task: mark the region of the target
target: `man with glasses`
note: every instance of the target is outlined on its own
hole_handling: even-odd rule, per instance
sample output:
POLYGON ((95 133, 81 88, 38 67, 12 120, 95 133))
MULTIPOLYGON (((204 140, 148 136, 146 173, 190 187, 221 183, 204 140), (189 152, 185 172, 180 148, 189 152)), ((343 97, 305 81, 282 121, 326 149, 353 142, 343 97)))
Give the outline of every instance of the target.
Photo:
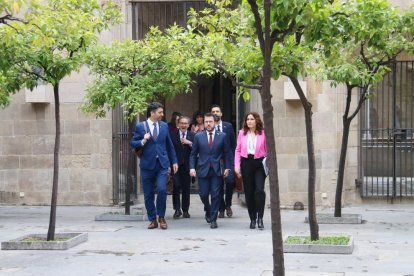
POLYGON ((232 158, 231 153, 225 133, 219 132, 215 130, 214 114, 210 113, 206 113, 204 116, 204 122, 205 130, 196 134, 194 140, 190 157, 190 175, 193 177, 198 177, 199 189, 200 198, 204 205, 205 214, 205 218, 211 229, 215 229, 218 227, 217 220, 220 202, 219 196, 223 178, 228 176, 232 168, 231 163, 232 158), (223 159, 224 172, 222 172, 221 162, 223 159), (211 205, 210 201, 209 197, 211 197, 211 205))
POLYGON ((185 218, 190 218, 189 210, 190 202, 190 191, 191 177, 189 174, 189 161, 192 145, 194 138, 194 133, 188 130, 190 121, 190 118, 186 116, 180 116, 178 120, 178 129, 171 133, 171 137, 174 147, 178 162, 178 172, 174 176, 173 203, 173 207, 175 211, 173 218, 177 219, 182 216, 185 218), (181 201, 180 198, 180 193, 181 195, 181 201))

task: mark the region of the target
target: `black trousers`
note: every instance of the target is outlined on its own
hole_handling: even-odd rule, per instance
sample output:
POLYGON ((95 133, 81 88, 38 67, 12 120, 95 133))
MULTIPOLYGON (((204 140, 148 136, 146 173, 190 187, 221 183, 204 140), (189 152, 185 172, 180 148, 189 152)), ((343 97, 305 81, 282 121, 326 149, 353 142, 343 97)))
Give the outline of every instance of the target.
POLYGON ((172 196, 173 204, 173 209, 178 210, 182 209, 184 213, 189 211, 190 199, 190 190, 191 176, 189 175, 189 171, 187 170, 185 165, 179 165, 179 167, 177 172, 174 176, 174 181, 173 198, 172 196), (180 200, 180 193, 182 196, 182 200, 180 200))
MULTIPOLYGON (((222 182, 220 190, 220 206, 219 211, 222 212, 228 207, 231 207, 232 205, 232 200, 234 185, 234 183, 230 183, 223 178, 222 177, 222 182)), ((229 173, 231 174, 233 173, 234 175, 234 170, 233 170, 229 173)), ((227 177, 231 177, 231 175, 230 175, 227 177)))
POLYGON ((255 159, 250 154, 248 158, 241 158, 241 171, 243 182, 245 194, 246 202, 250 219, 255 220, 258 218, 263 218, 265 202, 266 195, 264 189, 264 185, 266 176, 264 170, 262 162, 263 158, 255 159))

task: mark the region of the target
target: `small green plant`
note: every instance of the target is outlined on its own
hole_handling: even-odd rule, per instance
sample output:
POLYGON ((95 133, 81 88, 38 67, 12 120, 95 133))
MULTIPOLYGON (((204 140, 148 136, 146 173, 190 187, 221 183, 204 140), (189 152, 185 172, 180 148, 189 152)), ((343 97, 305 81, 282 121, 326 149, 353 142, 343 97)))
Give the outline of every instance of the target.
POLYGON ((348 236, 331 236, 321 237, 317 240, 311 241, 310 237, 304 236, 290 236, 286 239, 285 243, 288 244, 307 244, 328 245, 346 245, 349 243, 350 237, 348 236))

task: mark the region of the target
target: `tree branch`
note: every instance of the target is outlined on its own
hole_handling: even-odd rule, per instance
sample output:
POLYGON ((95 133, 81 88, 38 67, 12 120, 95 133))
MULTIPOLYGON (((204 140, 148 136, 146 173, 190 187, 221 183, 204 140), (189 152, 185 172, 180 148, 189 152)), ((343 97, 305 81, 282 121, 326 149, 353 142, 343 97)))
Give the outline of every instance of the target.
POLYGON ((43 76, 31 70, 27 70, 22 64, 18 63, 16 65, 20 67, 25 73, 36 77, 39 79, 43 80, 44 82, 49 83, 49 81, 43 76))
POLYGON ((82 47, 84 43, 84 39, 85 38, 81 37, 79 46, 75 49, 70 51, 69 58, 72 58, 75 52, 77 52, 81 47, 82 49, 82 47))
POLYGON ((265 46, 264 35, 262 27, 261 19, 258 8, 257 3, 255 0, 248 0, 249 5, 250 4, 252 12, 254 16, 255 20, 255 25, 257 37, 259 41, 261 51, 264 56, 265 50, 265 46))
POLYGON ((363 91, 361 96, 358 102, 358 104, 355 110, 352 115, 347 119, 352 120, 358 113, 362 106, 362 105, 366 99, 366 97, 365 96, 368 90, 369 86, 369 84, 367 84, 362 87, 363 91))
POLYGON ((331 15, 329 16, 331 17, 335 17, 341 15, 347 17, 349 17, 349 15, 343 12, 336 12, 331 15))
MULTIPOLYGON (((272 31, 270 36, 272 40, 280 42, 283 42, 284 38, 290 33, 292 32, 297 22, 294 18, 289 25, 285 30, 277 31, 279 30, 274 30, 272 31)), ((301 14, 302 10, 298 13, 298 15, 301 14)))
POLYGON ((361 42, 360 49, 360 54, 364 62, 370 71, 372 71, 372 67, 370 62, 367 59, 365 55, 364 48, 365 43, 363 42, 361 42))
POLYGON ((242 87, 250 89, 255 89, 260 90, 262 89, 262 85, 259 84, 257 85, 246 84, 242 82, 237 81, 237 80, 231 73, 227 71, 223 65, 218 61, 216 60, 212 60, 211 62, 227 77, 231 80, 233 86, 238 87, 242 87))

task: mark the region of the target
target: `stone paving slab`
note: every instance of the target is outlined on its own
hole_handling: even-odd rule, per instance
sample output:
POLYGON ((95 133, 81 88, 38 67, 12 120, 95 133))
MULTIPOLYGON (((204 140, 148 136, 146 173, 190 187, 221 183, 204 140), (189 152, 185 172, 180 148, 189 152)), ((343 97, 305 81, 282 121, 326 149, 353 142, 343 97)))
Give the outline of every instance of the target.
MULTIPOLYGON (((343 213, 341 217, 334 217, 333 213, 328 214, 324 213, 320 213, 316 214, 316 217, 318 224, 361 224, 362 222, 362 216, 359 214, 344 214, 343 213)), ((309 222, 309 218, 305 216, 305 222, 307 223, 309 222)))
MULTIPOLYGON (((249 221, 246 209, 237 205, 233 205, 234 217, 217 220, 219 229, 210 229, 204 218, 203 210, 198 198, 192 197, 190 209, 191 219, 172 219, 173 212, 169 196, 166 217, 169 227, 166 231, 158 229, 152 230, 147 229, 148 222, 94 222, 94 216, 108 211, 112 207, 58 207, 57 218, 57 232, 88 232, 88 241, 66 251, 18 251, 0 250, 0 275, 27 276, 39 275, 43 276, 138 275, 225 275, 258 276, 272 269, 272 238, 270 228, 270 211, 266 208, 264 220, 265 227, 263 231, 249 229, 249 221)), ((284 253, 286 276, 304 273, 311 275, 328 275, 369 276, 414 275, 414 205, 376 204, 343 208, 345 213, 361 213, 367 222, 363 224, 342 225, 319 224, 320 235, 328 235, 332 233, 348 233, 354 237, 354 252, 350 255, 284 253)), ((49 207, 31 206, 0 206, 0 242, 20 237, 26 234, 47 232, 49 207)), ((283 235, 309 235, 309 225, 303 222, 303 218, 307 215, 307 211, 282 210, 283 235)), ((320 212, 331 212, 331 209, 321 209, 320 212)))

